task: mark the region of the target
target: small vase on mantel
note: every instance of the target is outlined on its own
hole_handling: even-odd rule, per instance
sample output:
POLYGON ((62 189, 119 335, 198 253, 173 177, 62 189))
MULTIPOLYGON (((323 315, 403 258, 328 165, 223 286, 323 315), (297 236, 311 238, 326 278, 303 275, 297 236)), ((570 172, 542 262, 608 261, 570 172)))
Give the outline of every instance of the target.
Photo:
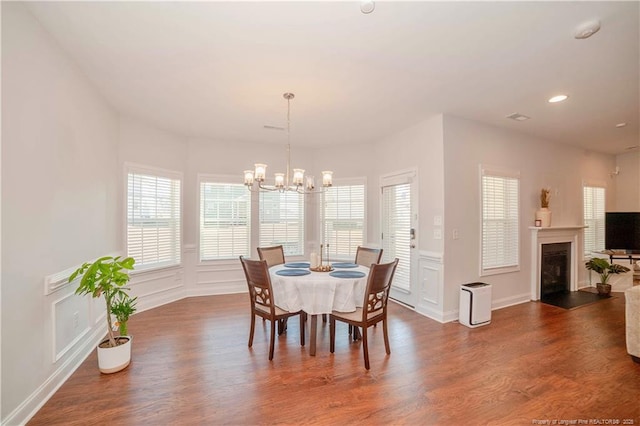
POLYGON ((541 222, 541 227, 550 227, 551 225, 551 211, 548 207, 544 207, 537 210, 535 216, 536 220, 540 220, 541 222))

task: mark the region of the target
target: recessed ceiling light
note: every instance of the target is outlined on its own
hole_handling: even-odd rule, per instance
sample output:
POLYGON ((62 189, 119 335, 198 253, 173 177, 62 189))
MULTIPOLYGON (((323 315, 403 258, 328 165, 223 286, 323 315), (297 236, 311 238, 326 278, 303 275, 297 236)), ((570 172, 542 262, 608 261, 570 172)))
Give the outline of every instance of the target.
POLYGON ((529 117, 519 113, 513 113, 505 117, 516 121, 525 121, 531 118, 529 117))
POLYGON ((368 14, 374 11, 375 7, 375 5, 374 1, 370 0, 361 0, 360 5, 361 12, 364 14, 368 14))
POLYGON ((577 27, 574 33, 574 37, 577 39, 584 39, 588 38, 600 30, 600 23, 597 19, 592 21, 589 21, 582 24, 577 27))
POLYGON ((566 95, 557 95, 555 96, 554 96, 547 101, 550 103, 554 103, 561 102, 567 99, 569 97, 566 95))
POLYGON ((626 122, 622 122, 617 124, 616 123, 616 128, 622 128, 628 125, 627 124, 626 122))

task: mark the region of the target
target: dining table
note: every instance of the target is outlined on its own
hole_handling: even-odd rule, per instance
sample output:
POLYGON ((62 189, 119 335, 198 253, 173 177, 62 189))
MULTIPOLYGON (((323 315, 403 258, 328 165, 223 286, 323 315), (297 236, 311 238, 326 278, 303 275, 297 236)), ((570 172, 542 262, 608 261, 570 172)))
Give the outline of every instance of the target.
POLYGON ((310 270, 310 262, 289 262, 284 264, 274 265, 269 269, 273 292, 274 302, 280 308, 289 312, 303 311, 310 316, 309 351, 311 356, 315 356, 316 352, 317 323, 319 315, 329 314, 333 311, 344 312, 353 312, 362 305, 369 272, 369 268, 349 262, 332 262, 332 271, 320 272, 310 270))

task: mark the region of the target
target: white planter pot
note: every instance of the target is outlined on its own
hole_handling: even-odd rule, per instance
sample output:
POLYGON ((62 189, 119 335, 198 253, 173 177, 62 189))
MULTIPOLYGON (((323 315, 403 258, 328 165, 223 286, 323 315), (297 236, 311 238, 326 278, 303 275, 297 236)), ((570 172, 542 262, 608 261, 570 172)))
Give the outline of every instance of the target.
POLYGON ((120 336, 115 339, 127 339, 127 342, 114 347, 100 347, 104 342, 108 342, 108 339, 103 340, 97 349, 99 369, 101 373, 108 374, 114 373, 122 370, 129 365, 131 358, 131 352, 132 336, 120 336))
POLYGON ((536 220, 540 220, 541 222, 541 227, 550 227, 551 225, 551 211, 547 208, 540 208, 540 209, 536 211, 536 215, 535 216, 536 220))

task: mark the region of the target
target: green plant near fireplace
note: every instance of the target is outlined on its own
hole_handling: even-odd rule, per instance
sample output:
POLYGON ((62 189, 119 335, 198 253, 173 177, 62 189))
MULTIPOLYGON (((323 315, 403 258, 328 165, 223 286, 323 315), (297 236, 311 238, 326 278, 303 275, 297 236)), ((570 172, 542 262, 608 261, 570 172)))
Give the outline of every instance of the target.
POLYGON ((611 291, 611 286, 609 282, 611 275, 623 273, 630 271, 630 269, 622 265, 609 263, 606 259, 600 258, 593 258, 585 262, 585 267, 589 270, 591 270, 599 274, 600 278, 600 282, 596 286, 599 294, 609 294, 611 291))

